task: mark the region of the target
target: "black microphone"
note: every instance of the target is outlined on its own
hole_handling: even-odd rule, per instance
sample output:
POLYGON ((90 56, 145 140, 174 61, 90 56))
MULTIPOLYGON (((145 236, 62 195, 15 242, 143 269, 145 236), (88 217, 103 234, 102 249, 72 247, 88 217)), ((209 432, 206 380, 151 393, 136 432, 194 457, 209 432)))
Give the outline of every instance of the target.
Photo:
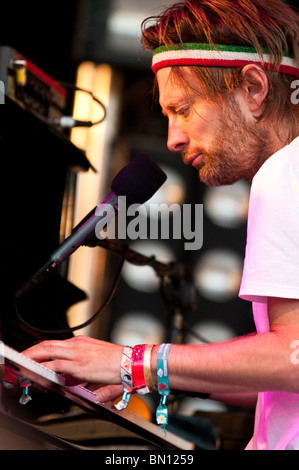
POLYGON ((45 278, 54 268, 65 260, 75 251, 81 246, 84 245, 87 239, 95 234, 95 229, 98 223, 103 220, 103 228, 110 219, 114 218, 117 213, 132 204, 142 204, 152 197, 152 196, 160 187, 165 181, 167 177, 161 168, 144 154, 140 154, 125 166, 114 178, 111 184, 111 190, 109 194, 102 204, 92 209, 72 231, 72 233, 52 254, 48 260, 15 294, 15 298, 19 299, 31 290, 45 278), (126 204, 118 205, 124 200, 118 196, 126 196, 126 204))

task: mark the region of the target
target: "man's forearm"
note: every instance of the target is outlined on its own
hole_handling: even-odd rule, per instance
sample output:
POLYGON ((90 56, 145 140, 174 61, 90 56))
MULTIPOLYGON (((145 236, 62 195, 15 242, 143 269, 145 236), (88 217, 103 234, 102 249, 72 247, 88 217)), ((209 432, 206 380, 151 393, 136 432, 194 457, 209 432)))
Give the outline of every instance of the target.
MULTIPOLYGON (((294 332, 283 336, 272 332, 238 338, 226 342, 206 345, 172 345, 169 352, 168 361, 169 378, 170 388, 184 390, 215 394, 224 393, 255 392, 269 390, 279 390, 299 393, 299 380, 295 380, 294 373, 298 375, 296 367, 291 361, 291 339, 296 337, 296 328, 294 332)), ((156 368, 157 346, 153 351, 151 364, 153 378, 156 374, 156 368)))
POLYGON ((209 398, 210 399, 215 401, 222 402, 228 405, 253 409, 255 409, 257 400, 257 392, 241 392, 239 393, 212 393, 209 398))

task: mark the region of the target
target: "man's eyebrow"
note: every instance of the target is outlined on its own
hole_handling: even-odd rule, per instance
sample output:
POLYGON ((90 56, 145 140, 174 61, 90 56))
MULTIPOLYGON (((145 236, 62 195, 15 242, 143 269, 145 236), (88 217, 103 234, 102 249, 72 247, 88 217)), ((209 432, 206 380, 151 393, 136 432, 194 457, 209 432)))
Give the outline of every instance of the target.
POLYGON ((163 105, 160 103, 162 114, 164 114, 165 115, 167 111, 174 111, 178 108, 188 105, 190 105, 190 100, 183 98, 184 99, 179 99, 170 101, 170 102, 163 105))

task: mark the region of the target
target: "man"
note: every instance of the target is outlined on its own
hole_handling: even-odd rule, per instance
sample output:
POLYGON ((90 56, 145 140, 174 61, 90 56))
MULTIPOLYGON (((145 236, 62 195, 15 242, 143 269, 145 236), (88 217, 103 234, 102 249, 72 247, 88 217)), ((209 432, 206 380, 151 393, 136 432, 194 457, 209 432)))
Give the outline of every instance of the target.
POLYGON ((112 399, 124 389, 123 400, 119 407, 125 406, 131 392, 152 391, 157 387, 161 397, 158 420, 167 421, 166 397, 170 390, 177 389, 210 394, 210 398, 240 405, 256 406, 255 434, 246 449, 299 449, 299 368, 295 350, 299 341, 299 110, 295 97, 299 63, 299 17, 279 0, 190 0, 169 8, 160 16, 143 24, 143 45, 153 50, 153 67, 156 77, 161 108, 169 122, 168 146, 171 151, 181 153, 185 163, 193 165, 202 181, 209 185, 230 184, 242 178, 252 182, 248 221, 248 236, 240 296, 252 302, 257 333, 221 343, 203 345, 137 346, 126 351, 130 359, 130 386, 126 388, 120 365, 124 366, 124 347, 88 338, 78 337, 70 340, 45 342, 27 350, 25 354, 55 371, 67 373, 82 382, 94 382, 100 401, 112 399), (164 376, 161 380, 162 364, 166 365, 164 376))

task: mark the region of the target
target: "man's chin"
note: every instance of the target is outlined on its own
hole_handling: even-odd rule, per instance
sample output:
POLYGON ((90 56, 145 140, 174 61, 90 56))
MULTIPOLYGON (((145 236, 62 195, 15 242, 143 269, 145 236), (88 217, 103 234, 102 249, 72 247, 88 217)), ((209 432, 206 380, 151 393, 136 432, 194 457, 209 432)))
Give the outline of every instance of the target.
POLYGON ((199 180, 206 185, 212 187, 214 187, 226 185, 230 185, 235 183, 241 178, 237 178, 231 174, 232 175, 215 175, 215 173, 209 172, 203 168, 198 171, 199 180))

